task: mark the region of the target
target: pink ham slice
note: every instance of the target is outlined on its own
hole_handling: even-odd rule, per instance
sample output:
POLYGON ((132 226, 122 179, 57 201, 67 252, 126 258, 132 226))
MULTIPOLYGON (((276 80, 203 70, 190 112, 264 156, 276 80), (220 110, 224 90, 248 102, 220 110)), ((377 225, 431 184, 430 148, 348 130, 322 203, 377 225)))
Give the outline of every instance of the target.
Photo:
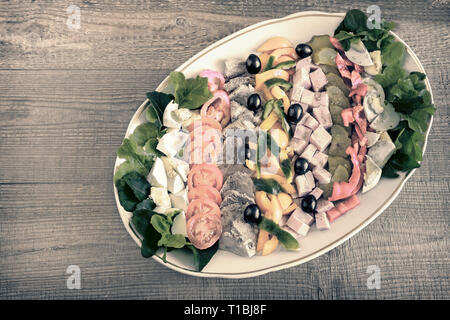
POLYGON ((223 89, 224 87, 225 81, 224 76, 220 73, 216 71, 209 69, 205 69, 198 75, 201 77, 206 77, 208 80, 208 88, 210 92, 214 92, 217 90, 223 89))
POLYGON ((332 45, 339 51, 344 51, 344 49, 340 43, 336 38, 330 36, 329 39, 332 45))
POLYGON ((330 222, 332 222, 342 215, 355 207, 360 204, 359 198, 355 195, 352 195, 352 196, 345 200, 337 204, 336 207, 332 208, 331 210, 327 211, 327 216, 330 222))
POLYGON ((345 152, 350 155, 353 166, 352 170, 352 174, 348 182, 334 182, 333 187, 332 196, 327 200, 331 201, 335 201, 345 199, 349 197, 358 184, 361 176, 360 166, 355 149, 352 147, 348 147, 345 152))
POLYGON ((348 127, 349 125, 355 121, 355 119, 353 115, 353 109, 351 108, 346 108, 341 111, 341 116, 343 120, 344 124, 344 126, 348 127))
POLYGON ((347 67, 347 65, 346 63, 340 54, 338 53, 336 56, 335 61, 338 69, 342 77, 351 80, 351 74, 347 67))

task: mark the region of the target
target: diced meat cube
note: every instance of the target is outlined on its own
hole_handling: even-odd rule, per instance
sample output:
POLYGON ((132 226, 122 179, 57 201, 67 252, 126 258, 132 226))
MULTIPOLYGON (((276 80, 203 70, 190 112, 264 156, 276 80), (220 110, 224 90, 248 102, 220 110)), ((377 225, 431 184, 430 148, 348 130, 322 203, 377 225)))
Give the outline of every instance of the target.
POLYGON ((330 227, 330 223, 327 216, 326 212, 322 212, 320 213, 316 213, 315 216, 316 226, 318 230, 328 230, 332 227, 330 227))
POLYGON ((292 214, 291 215, 285 225, 289 227, 298 234, 304 236, 307 234, 310 228, 310 226, 299 219, 296 215, 292 214))
POLYGON ((299 155, 304 151, 308 144, 308 142, 304 140, 293 137, 289 142, 290 147, 292 148, 295 153, 299 155))
POLYGON ((311 193, 309 194, 312 195, 316 198, 314 199, 319 199, 322 195, 323 194, 323 190, 317 187, 316 188, 315 187, 311 193))
POLYGON ((313 108, 313 114, 315 118, 319 123, 320 125, 326 129, 330 129, 333 124, 331 114, 328 107, 320 107, 318 108, 313 108))
POLYGON ((301 155, 300 156, 300 157, 305 159, 309 162, 311 162, 312 159, 317 150, 317 149, 313 144, 309 144, 305 149, 301 155))
POLYGON ((310 164, 312 168, 317 167, 321 167, 323 168, 327 162, 328 158, 328 155, 322 152, 318 151, 319 152, 316 152, 310 162, 310 164))
POLYGON ((312 63, 312 59, 311 56, 308 57, 304 58, 300 60, 296 63, 296 71, 301 70, 299 69, 304 69, 308 71, 309 74, 312 63))
POLYGON ((314 189, 315 185, 315 183, 314 176, 311 171, 308 171, 304 174, 306 178, 309 185, 310 187, 311 185, 311 190, 314 189))
POLYGON ((305 140, 303 141, 309 142, 309 141, 312 131, 311 129, 301 124, 297 124, 296 129, 295 127, 294 137, 298 139, 305 140))
POLYGON ((305 212, 299 207, 297 208, 296 208, 292 215, 296 215, 298 219, 309 226, 311 226, 312 225, 314 221, 314 217, 309 214, 305 212))
POLYGON ((326 129, 321 126, 314 130, 310 137, 310 142, 321 152, 323 152, 329 145, 331 143, 332 137, 327 131, 326 129))
POLYGON ((299 84, 296 85, 294 84, 291 90, 290 97, 291 104, 292 103, 298 103, 301 101, 301 97, 305 88, 299 84))
POLYGON ((313 101, 311 105, 314 108, 327 107, 328 109, 329 105, 329 97, 327 92, 315 92, 314 95, 313 101))
MULTIPOLYGON (((312 178, 312 184, 310 174, 309 176, 308 173, 304 175, 300 175, 295 178, 295 182, 296 184, 298 196, 301 197, 306 195, 310 193, 313 189, 315 187, 314 178, 312 178)), ((309 173, 311 173, 310 170, 309 173)))
POLYGON ((317 201, 316 211, 319 213, 325 213, 333 208, 334 208, 334 204, 332 202, 322 198, 317 201))
POLYGON ((305 89, 311 89, 310 71, 311 57, 307 57, 297 62, 296 66, 296 70, 293 79, 293 87, 291 93, 290 100, 294 102, 300 102, 302 94, 305 89))
POLYGON ((317 129, 319 126, 320 125, 318 121, 312 116, 308 113, 305 113, 302 118, 298 124, 305 126, 313 130, 317 129))
POLYGON ((307 89, 304 89, 302 92, 300 99, 300 102, 303 103, 310 105, 312 105, 314 101, 315 97, 314 92, 307 89))
POLYGON ((324 169, 320 167, 315 167, 312 171, 313 174, 315 179, 318 180, 319 184, 326 184, 330 183, 332 175, 331 174, 331 173, 324 169))
POLYGON ((314 71, 310 73, 310 78, 313 90, 317 92, 321 90, 328 82, 326 76, 322 70, 322 69, 319 68, 314 71))

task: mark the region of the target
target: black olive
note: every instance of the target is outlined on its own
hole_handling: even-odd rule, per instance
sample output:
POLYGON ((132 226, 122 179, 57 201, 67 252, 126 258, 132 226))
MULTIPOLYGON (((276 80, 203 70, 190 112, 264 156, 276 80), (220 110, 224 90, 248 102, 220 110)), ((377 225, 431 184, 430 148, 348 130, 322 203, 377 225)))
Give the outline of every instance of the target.
POLYGON ((249 96, 247 100, 247 108, 252 111, 255 111, 261 107, 261 99, 259 95, 260 94, 254 93, 249 96))
POLYGON ((249 223, 259 223, 262 219, 261 211, 260 210, 256 204, 251 204, 247 206, 244 211, 244 220, 249 223))
POLYGON ((261 62, 259 58, 259 57, 254 54, 250 54, 247 59, 246 62, 246 67, 247 71, 251 74, 257 74, 261 69, 261 62))
POLYGON ((287 119, 291 124, 295 124, 299 122, 301 119, 303 115, 303 109, 300 104, 296 103, 294 104, 293 104, 288 108, 287 115, 287 119))
POLYGON ((309 213, 313 213, 315 210, 317 205, 317 201, 315 197, 312 195, 308 195, 302 199, 301 205, 301 209, 305 212, 309 213))
POLYGON ((308 164, 307 160, 299 157, 295 160, 294 165, 294 171, 296 174, 297 175, 302 175, 306 173, 308 169, 308 164))
POLYGON ((298 44, 295 49, 298 56, 302 59, 312 55, 313 51, 311 47, 309 45, 301 43, 302 44, 298 44))

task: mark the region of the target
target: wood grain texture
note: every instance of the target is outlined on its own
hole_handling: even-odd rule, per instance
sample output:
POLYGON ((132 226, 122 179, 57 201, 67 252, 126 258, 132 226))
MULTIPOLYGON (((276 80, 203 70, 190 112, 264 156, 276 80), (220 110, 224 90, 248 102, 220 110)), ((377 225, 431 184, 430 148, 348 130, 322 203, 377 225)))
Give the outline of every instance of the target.
POLYGON ((74 1, 81 9, 81 29, 73 32, 66 27, 66 0, 24 3, 18 1, 0 2, 0 298, 5 299, 209 299, 446 299, 449 295, 449 163, 449 72, 450 58, 448 54, 450 9, 448 1, 378 1, 383 17, 398 22, 396 33, 408 43, 422 62, 431 82, 437 111, 422 168, 415 173, 393 204, 369 226, 346 242, 328 253, 300 266, 250 279, 236 280, 194 278, 174 272, 154 261, 141 258, 138 248, 124 229, 115 205, 111 180, 116 149, 120 144, 131 116, 145 97, 145 92, 156 87, 171 70, 205 47, 229 34, 254 23, 304 10, 343 12, 350 8, 366 8, 372 1, 302 1, 273 0, 269 1, 74 1), (66 267, 72 264, 80 265, 82 273, 82 290, 66 289, 66 267), (368 290, 366 285, 368 265, 378 265, 381 270, 381 290, 368 290))

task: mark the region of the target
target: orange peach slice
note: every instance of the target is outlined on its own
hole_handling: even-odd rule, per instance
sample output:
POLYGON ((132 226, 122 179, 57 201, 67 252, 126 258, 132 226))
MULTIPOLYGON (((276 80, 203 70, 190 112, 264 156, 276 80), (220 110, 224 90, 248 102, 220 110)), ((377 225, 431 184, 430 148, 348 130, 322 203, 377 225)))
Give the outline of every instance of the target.
POLYGON ((272 69, 262 73, 256 74, 255 77, 255 90, 259 91, 260 90, 262 89, 265 82, 266 81, 273 78, 280 78, 286 80, 284 81, 289 81, 289 73, 284 70, 280 69, 272 69))
POLYGON ((278 86, 274 86, 271 90, 271 94, 272 94, 274 98, 278 99, 282 99, 284 108, 284 111, 286 114, 290 106, 290 101, 288 97, 284 91, 278 86))
POLYGON ((273 66, 275 67, 279 64, 283 62, 294 61, 295 59, 287 55, 283 55, 281 56, 277 59, 274 61, 273 66))
POLYGON ((257 50, 259 52, 265 52, 281 48, 284 48, 293 47, 292 43, 287 39, 283 37, 274 37, 269 39, 262 44, 257 50))

